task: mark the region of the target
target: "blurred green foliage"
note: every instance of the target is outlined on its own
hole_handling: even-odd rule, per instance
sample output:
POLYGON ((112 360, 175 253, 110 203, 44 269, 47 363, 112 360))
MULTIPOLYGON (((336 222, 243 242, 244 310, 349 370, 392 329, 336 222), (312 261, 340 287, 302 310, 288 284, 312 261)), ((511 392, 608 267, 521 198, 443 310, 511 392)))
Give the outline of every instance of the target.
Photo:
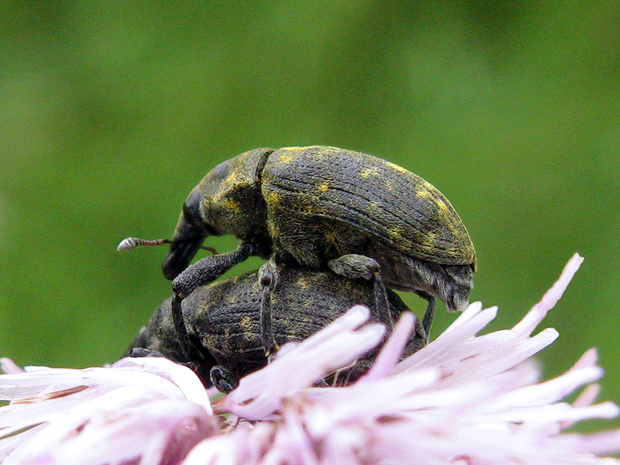
MULTIPOLYGON (((216 164, 252 147, 327 144, 380 155, 423 176, 446 194, 463 218, 477 247, 479 265, 473 299, 501 307, 494 329, 512 326, 557 278, 565 262, 576 250, 587 258, 573 284, 544 324, 559 329, 560 339, 541 356, 549 376, 565 371, 589 346, 597 347, 606 370, 602 396, 620 402, 620 360, 616 345, 620 337, 620 238, 618 233, 620 210, 620 3, 616 1, 567 1, 433 0, 425 2, 375 1, 164 2, 42 1, 0 3, 0 354, 21 363, 80 367, 114 361, 171 288, 159 271, 165 248, 118 253, 115 245, 126 236, 170 237, 186 193, 216 164)), ((435 328, 435 336, 455 318, 441 310, 435 328)), ((424 302, 412 295, 404 296, 416 313, 423 311, 424 302)), ((234 238, 210 241, 223 251, 235 247, 234 238)), ((234 274, 260 266, 257 259, 234 269, 234 274)))

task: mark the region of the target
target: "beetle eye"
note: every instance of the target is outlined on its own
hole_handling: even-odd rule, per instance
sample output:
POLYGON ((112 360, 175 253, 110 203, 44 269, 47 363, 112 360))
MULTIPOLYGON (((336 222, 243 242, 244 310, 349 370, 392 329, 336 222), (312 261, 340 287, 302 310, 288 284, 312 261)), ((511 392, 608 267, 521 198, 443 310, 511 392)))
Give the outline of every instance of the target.
POLYGON ((231 166, 230 159, 219 164, 212 169, 209 173, 209 177, 211 182, 218 185, 231 174, 231 166))
POLYGON ((202 196, 198 189, 194 189, 189 195, 183 206, 182 210, 185 221, 194 229, 203 233, 207 236, 217 235, 215 230, 210 225, 205 222, 200 213, 202 196))
POLYGON ((200 193, 195 188, 189 195, 183 206, 183 214, 187 222, 193 226, 199 226, 202 221, 200 215, 200 193))

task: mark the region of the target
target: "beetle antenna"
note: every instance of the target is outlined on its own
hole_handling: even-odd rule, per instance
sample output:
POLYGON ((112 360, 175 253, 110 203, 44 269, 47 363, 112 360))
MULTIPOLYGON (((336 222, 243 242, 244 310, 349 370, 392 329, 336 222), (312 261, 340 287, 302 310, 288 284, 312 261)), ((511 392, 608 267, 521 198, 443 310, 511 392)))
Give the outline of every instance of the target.
POLYGON ((208 245, 202 245, 200 248, 204 250, 208 251, 213 255, 217 255, 218 253, 216 249, 212 246, 208 245))
POLYGON ((120 251, 131 250, 139 246, 151 246, 167 244, 171 243, 171 241, 167 239, 149 240, 142 239, 133 237, 129 237, 121 241, 116 249, 120 251))
MULTIPOLYGON (((117 250, 122 251, 131 250, 139 246, 156 246, 166 244, 173 244, 173 241, 166 239, 151 240, 147 240, 139 238, 132 237, 128 237, 121 241, 117 247, 117 250)), ((199 248, 209 251, 214 255, 218 254, 215 248, 208 245, 204 245, 199 248)))

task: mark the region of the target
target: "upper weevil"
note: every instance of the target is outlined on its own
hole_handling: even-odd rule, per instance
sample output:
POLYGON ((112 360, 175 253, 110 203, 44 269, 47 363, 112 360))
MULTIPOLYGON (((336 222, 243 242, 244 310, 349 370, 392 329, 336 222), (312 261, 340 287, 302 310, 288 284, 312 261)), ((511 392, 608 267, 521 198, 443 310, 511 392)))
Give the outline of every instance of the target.
MULTIPOLYGON (((210 171, 190 193, 184 205, 171 241, 161 240, 152 243, 170 242, 170 250, 162 266, 164 276, 174 280, 173 316, 182 344, 189 346, 187 332, 181 317, 181 300, 195 288, 214 280, 230 268, 253 255, 270 260, 259 269, 259 279, 263 289, 262 322, 264 349, 268 354, 276 347, 272 335, 270 296, 277 283, 279 263, 295 263, 317 269, 328 268, 342 276, 374 280, 377 308, 385 323, 391 323, 386 301, 384 284, 397 290, 414 292, 429 301, 423 324, 429 333, 435 309, 435 297, 441 299, 450 311, 463 309, 468 303, 476 261, 474 248, 466 228, 448 200, 437 189, 420 177, 395 164, 367 154, 331 147, 313 146, 276 149, 261 148, 243 153, 220 164, 210 171), (188 267, 206 237, 233 234, 239 239, 237 250, 204 258, 188 267)), ((119 249, 127 249, 148 241, 130 238, 119 244, 119 249)))

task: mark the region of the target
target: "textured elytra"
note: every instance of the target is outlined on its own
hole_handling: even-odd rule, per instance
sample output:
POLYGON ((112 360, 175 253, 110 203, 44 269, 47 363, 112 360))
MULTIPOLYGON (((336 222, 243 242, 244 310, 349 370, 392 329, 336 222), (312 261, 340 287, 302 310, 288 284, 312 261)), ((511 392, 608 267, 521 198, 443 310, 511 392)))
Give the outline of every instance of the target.
POLYGON ((420 177, 394 164, 367 154, 330 147, 307 147, 276 150, 270 154, 262 174, 262 194, 267 203, 269 232, 280 247, 288 247, 283 238, 305 238, 304 242, 296 244, 291 252, 298 261, 316 267, 317 256, 337 256, 349 253, 360 253, 366 242, 379 239, 397 252, 418 259, 444 265, 475 265, 475 252, 469 235, 460 218, 450 203, 437 189, 420 177), (313 230, 315 234, 311 235, 307 230, 313 230))
MULTIPOLYGON (((170 299, 165 300, 127 350, 127 354, 134 348, 142 348, 157 352, 176 361, 202 364, 198 373, 207 373, 215 365, 223 366, 236 376, 240 377, 263 366, 267 363, 263 349, 260 330, 260 316, 261 294, 256 272, 251 272, 198 288, 183 301, 183 314, 191 339, 202 356, 202 360, 185 360, 172 321, 170 299)), ((378 321, 372 284, 364 280, 352 280, 329 273, 294 267, 284 267, 280 274, 280 281, 272 300, 273 325, 274 335, 278 346, 290 341, 301 341, 322 328, 356 304, 362 304, 371 309, 372 319, 378 321)), ((411 354, 423 346, 426 340, 419 321, 406 349, 406 354, 411 354)), ((392 317, 396 320, 403 311, 410 311, 394 292, 388 290, 388 298, 392 317)), ((350 374, 352 379, 360 375, 376 353, 372 353, 358 362, 350 374)))

